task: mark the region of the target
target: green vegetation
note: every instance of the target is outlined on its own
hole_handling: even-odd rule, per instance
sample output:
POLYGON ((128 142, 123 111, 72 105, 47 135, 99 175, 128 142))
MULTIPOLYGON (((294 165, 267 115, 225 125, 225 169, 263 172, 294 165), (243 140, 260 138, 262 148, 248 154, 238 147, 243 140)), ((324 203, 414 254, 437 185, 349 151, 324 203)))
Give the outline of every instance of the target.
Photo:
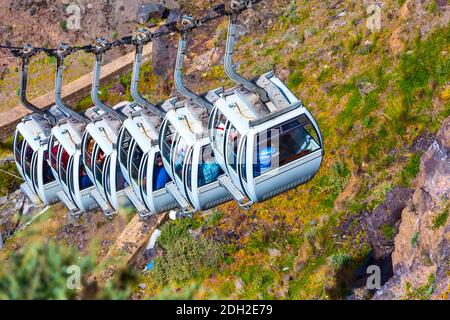
POLYGON ((215 269, 223 259, 223 248, 217 243, 201 236, 196 239, 191 235, 189 231, 192 226, 190 221, 187 219, 169 223, 162 228, 162 232, 158 242, 164 250, 164 256, 156 258, 154 271, 150 273, 150 277, 154 278, 158 284, 166 284, 172 281, 179 285, 186 284, 188 280, 194 279, 202 275, 202 273, 208 273, 208 270, 215 269))
POLYGON ((449 215, 449 211, 448 207, 438 215, 437 216, 433 218, 432 225, 432 229, 435 230, 439 229, 440 228, 446 224, 449 215))
MULTIPOLYGON (((184 298, 193 299, 223 297, 257 299, 325 299, 345 295, 353 273, 366 259, 370 251, 365 232, 360 226, 360 216, 383 201, 387 193, 398 184, 409 187, 419 171, 421 152, 411 151, 415 138, 425 133, 436 133, 444 118, 450 115, 450 88, 447 83, 450 78, 450 26, 432 30, 425 38, 405 34, 404 52, 395 55, 391 52, 389 40, 398 23, 386 20, 377 36, 370 33, 365 26, 366 8, 356 2, 352 3, 352 14, 338 19, 349 23, 335 26, 337 10, 328 8, 329 2, 312 3, 286 0, 273 2, 270 13, 278 15, 265 32, 251 33, 241 37, 237 46, 235 60, 244 76, 254 77, 275 67, 278 74, 311 111, 318 122, 325 140, 325 157, 320 171, 310 182, 252 207, 249 212, 240 212, 233 203, 224 204, 210 213, 196 215, 193 220, 170 222, 164 226, 159 243, 163 250, 154 263, 154 269, 141 276, 140 281, 146 284, 145 297, 158 298, 184 298)), ((171 83, 157 80, 149 63, 142 66, 140 88, 152 102, 165 99, 164 87, 171 83)), ((224 85, 231 86, 221 66, 214 66, 191 84, 194 91, 201 92, 224 85)), ((114 93, 112 83, 102 88, 102 98, 111 104, 129 97, 130 75, 122 75, 118 81, 125 89, 125 95, 114 93)), ((220 22, 208 46, 223 45, 227 25, 220 22)), ((410 297, 428 297, 433 285, 408 290, 410 297)), ((447 210, 432 219, 432 228, 439 229, 447 222, 447 210)), ((385 1, 385 10, 396 12, 404 1, 385 1)), ((381 231, 387 239, 392 240, 396 229, 385 224, 381 231)), ((200 4, 183 1, 182 5, 191 13, 198 9, 200 4)), ((90 97, 76 105, 82 110, 91 105, 90 97)), ((420 232, 416 232, 411 239, 411 246, 417 246, 420 232)))
POLYGON ((418 154, 413 154, 410 158, 407 164, 403 170, 401 174, 401 182, 403 186, 409 186, 412 179, 414 179, 417 175, 419 171, 420 167, 420 155, 418 154))
POLYGON ((383 234, 387 240, 393 240, 396 234, 396 231, 394 227, 386 224, 383 224, 381 228, 383 234))
POLYGON ((7 162, 0 165, 0 197, 7 195, 12 192, 18 189, 20 185, 23 181, 18 172, 16 166, 14 162, 7 162))
POLYGON ((428 300, 431 296, 434 290, 435 275, 430 273, 427 283, 419 287, 415 288, 414 289, 408 281, 406 284, 406 296, 408 299, 423 300, 428 300))
POLYGON ((116 280, 109 283, 101 290, 87 283, 88 275, 95 266, 94 256, 81 257, 75 249, 66 247, 59 243, 50 242, 46 243, 36 242, 17 251, 12 252, 6 260, 0 260, 0 299, 73 299, 77 298, 90 299, 124 299, 130 296, 130 287, 136 277, 128 271, 122 271, 117 274, 116 280), (80 274, 79 282, 72 276, 80 274))
POLYGON ((112 30, 111 36, 112 40, 116 40, 118 37, 118 32, 114 30, 113 32, 112 30))
POLYGON ((412 247, 416 247, 417 244, 419 240, 420 234, 419 232, 415 232, 412 238, 411 239, 411 245, 412 247))
POLYGON ((66 272, 68 267, 75 264, 79 266, 82 271, 86 271, 86 266, 83 261, 81 265, 73 251, 62 250, 60 245, 53 243, 47 244, 36 244, 18 252, 14 252, 7 261, 2 261, 0 271, 0 299, 74 299, 77 294, 75 290, 68 289, 66 282, 68 276, 66 272))
POLYGON ((65 20, 61 20, 59 23, 59 27, 60 27, 62 31, 67 32, 68 32, 67 23, 67 21, 65 20))
MULTIPOLYGON (((12 192, 18 189, 19 185, 23 182, 22 178, 20 176, 16 166, 14 162, 8 162, 0 163, 0 197, 7 195, 12 192)), ((0 159, 3 159, 7 157, 12 157, 13 145, 13 138, 12 136, 0 143, 0 159)))
POLYGON ((350 260, 350 256, 346 253, 339 252, 331 256, 331 261, 332 265, 335 270, 338 270, 347 264, 350 260))

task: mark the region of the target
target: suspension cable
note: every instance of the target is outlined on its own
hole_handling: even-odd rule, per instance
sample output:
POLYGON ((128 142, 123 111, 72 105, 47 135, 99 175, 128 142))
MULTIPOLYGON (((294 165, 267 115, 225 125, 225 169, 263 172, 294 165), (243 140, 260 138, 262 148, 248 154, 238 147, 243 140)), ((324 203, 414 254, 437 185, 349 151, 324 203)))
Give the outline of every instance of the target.
MULTIPOLYGON (((179 33, 196 29, 206 24, 225 16, 229 16, 233 14, 239 14, 249 9, 253 9, 253 6, 263 1, 264 0, 231 0, 230 5, 231 9, 227 9, 225 2, 214 7, 204 16, 197 19, 192 19, 192 23, 187 26, 180 25, 180 21, 176 21, 164 24, 160 26, 159 31, 150 34, 150 36, 146 39, 144 44, 164 36, 169 35, 175 32, 179 33)), ((21 47, 0 44, 0 49, 9 50, 11 54, 17 57, 22 57, 25 55, 31 56, 43 52, 49 55, 54 55, 58 48, 32 47, 28 44, 21 47), (31 51, 26 52, 25 46, 31 48, 31 51)), ((102 53, 117 47, 121 46, 136 45, 136 39, 129 35, 111 42, 106 42, 106 46, 102 49, 102 53)), ((67 46, 67 50, 71 53, 78 51, 84 51, 88 53, 100 54, 98 49, 95 45, 87 44, 88 45, 74 46, 67 46)))

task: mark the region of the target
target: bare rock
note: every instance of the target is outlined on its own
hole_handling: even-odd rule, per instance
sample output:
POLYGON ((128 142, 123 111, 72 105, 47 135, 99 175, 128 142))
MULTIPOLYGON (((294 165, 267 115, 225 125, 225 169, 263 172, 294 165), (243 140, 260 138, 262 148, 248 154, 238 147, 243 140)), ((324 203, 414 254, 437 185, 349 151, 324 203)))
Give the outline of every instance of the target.
MULTIPOLYGON (((176 59, 177 47, 176 38, 167 36, 157 38, 153 43, 152 60, 152 71, 157 75, 162 78, 166 87, 164 91, 170 91, 172 75, 176 59)), ((170 13, 167 19, 167 23, 175 22, 180 20, 181 16, 181 10, 175 9, 170 11, 170 13)))
POLYGON ((358 81, 356 85, 361 95, 364 96, 368 95, 368 94, 376 89, 376 86, 373 84, 367 81, 358 81))
POLYGON ((136 18, 137 22, 141 23, 145 23, 151 19, 159 19, 167 17, 168 13, 168 9, 165 7, 159 4, 151 3, 147 3, 139 6, 136 13, 136 18))
POLYGON ((411 200, 412 194, 412 189, 408 189, 397 186, 392 189, 386 196, 386 200, 381 204, 371 213, 366 214, 365 219, 367 230, 368 238, 373 250, 374 259, 381 259, 391 254, 393 250, 393 240, 398 231, 402 211, 411 200))
POLYGON ((444 7, 448 6, 448 0, 437 0, 437 2, 436 2, 438 7, 441 9, 446 8, 444 7))
POLYGON ((375 299, 427 298, 434 299, 444 298, 450 285, 449 268, 448 264, 450 252, 450 221, 448 217, 450 190, 450 116, 444 122, 433 143, 427 151, 421 158, 420 171, 416 179, 416 185, 411 203, 402 211, 398 234, 395 239, 395 249, 392 254, 393 269, 395 274, 375 295, 375 299), (416 290, 418 287, 425 290, 416 290))
POLYGON ((275 248, 269 248, 268 250, 269 256, 273 258, 280 257, 281 255, 281 251, 275 248))

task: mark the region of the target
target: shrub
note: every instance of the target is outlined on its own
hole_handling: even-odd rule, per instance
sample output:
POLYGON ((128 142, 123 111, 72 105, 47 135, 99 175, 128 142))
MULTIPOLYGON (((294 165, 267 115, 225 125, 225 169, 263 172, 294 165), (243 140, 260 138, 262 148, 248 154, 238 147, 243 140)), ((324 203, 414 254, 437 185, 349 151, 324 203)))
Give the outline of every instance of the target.
POLYGON ((157 258, 155 262, 154 275, 156 282, 161 284, 165 284, 173 281, 180 285, 187 283, 187 281, 198 277, 202 272, 212 268, 216 268, 223 259, 223 250, 221 245, 200 235, 196 239, 188 232, 191 226, 189 220, 180 220, 165 225, 162 229, 161 235, 158 242, 164 250, 164 255, 157 258))
POLYGON ((351 259, 349 255, 347 253, 339 252, 337 253, 332 255, 331 258, 331 262, 332 266, 335 270, 339 270, 340 269, 349 263, 351 259))
POLYGON ((303 73, 300 71, 295 71, 290 74, 288 78, 288 87, 292 88, 296 88, 304 79, 303 73))
POLYGON ((416 232, 413 236, 411 240, 411 244, 413 248, 414 247, 417 245, 419 239, 420 233, 418 232, 416 232))
POLYGON ((433 230, 436 230, 443 226, 444 226, 447 221, 449 214, 448 208, 446 208, 446 209, 435 217, 432 222, 433 226, 432 227, 433 230))
POLYGON ((67 23, 67 21, 65 20, 61 20, 59 23, 60 28, 65 32, 68 32, 67 23))
POLYGON ((384 236, 387 240, 391 240, 395 237, 396 231, 394 227, 387 224, 383 224, 381 227, 381 230, 384 236))
POLYGON ((434 289, 435 275, 431 274, 430 274, 428 278, 428 279, 427 283, 419 287, 415 288, 412 287, 411 283, 407 282, 406 285, 406 294, 407 298, 411 299, 424 300, 428 300, 431 296, 434 291, 434 289))
POLYGON ((403 170, 401 174, 401 182, 403 186, 408 187, 413 179, 416 177, 419 171, 420 167, 420 154, 413 154, 410 158, 407 164, 403 170))

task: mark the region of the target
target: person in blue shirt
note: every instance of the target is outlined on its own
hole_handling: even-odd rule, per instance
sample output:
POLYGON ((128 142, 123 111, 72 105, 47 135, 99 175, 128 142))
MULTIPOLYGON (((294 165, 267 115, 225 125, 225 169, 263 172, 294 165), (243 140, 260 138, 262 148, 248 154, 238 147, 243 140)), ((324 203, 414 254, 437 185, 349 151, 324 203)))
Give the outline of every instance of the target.
POLYGON ((213 151, 209 147, 203 151, 202 163, 198 167, 199 172, 198 175, 198 188, 209 184, 215 182, 223 171, 221 170, 220 166, 216 163, 213 151))
POLYGON ((257 177, 264 173, 272 168, 272 157, 275 152, 274 148, 270 146, 266 146, 268 147, 263 147, 258 150, 259 151, 257 155, 257 162, 254 166, 254 177, 257 177))
POLYGON ((199 169, 198 188, 216 181, 221 173, 221 169, 219 165, 218 164, 209 162, 206 162, 199 165, 199 169))
POLYGON ((93 183, 87 174, 84 168, 84 166, 80 166, 80 186, 82 190, 83 190, 89 187, 93 186, 93 183))
POLYGON ((153 190, 155 191, 164 188, 167 183, 170 182, 170 178, 168 175, 166 170, 163 165, 161 154, 158 153, 156 156, 156 164, 154 168, 153 179, 153 190))

